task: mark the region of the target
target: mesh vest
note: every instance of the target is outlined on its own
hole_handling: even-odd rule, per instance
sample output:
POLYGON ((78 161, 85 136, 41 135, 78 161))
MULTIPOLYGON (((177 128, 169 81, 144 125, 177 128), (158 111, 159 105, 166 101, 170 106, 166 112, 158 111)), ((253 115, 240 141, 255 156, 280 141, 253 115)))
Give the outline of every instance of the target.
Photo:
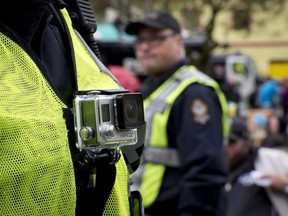
MULTIPOLYGON (((72 159, 70 153, 66 127, 62 109, 66 107, 57 96, 42 74, 40 68, 22 47, 2 32, 0 32, 0 215, 65 215, 70 216, 75 214, 76 196, 76 189, 72 159)), ((74 47, 78 85, 78 90, 105 89, 115 89, 121 87, 108 75, 100 70, 93 57, 72 27, 68 12, 63 8, 62 13, 67 23, 74 47)), ((116 165, 117 174, 114 186, 106 204, 103 215, 130 215, 128 196, 128 172, 123 156, 116 165)))
POLYGON ((222 109, 223 137, 227 137, 228 133, 228 124, 226 100, 217 83, 207 76, 199 72, 193 66, 183 66, 171 77, 157 89, 144 101, 146 121, 147 122, 146 131, 145 147, 144 154, 145 161, 143 166, 139 168, 140 174, 141 187, 140 188, 143 199, 144 205, 147 209, 154 202, 158 195, 165 170, 166 165, 177 167, 179 166, 178 155, 177 150, 175 149, 168 148, 167 127, 168 118, 172 107, 178 96, 190 85, 196 82, 213 88, 219 99, 222 109), (150 156, 154 163, 149 163, 149 156, 150 156), (148 157, 145 158, 146 154, 148 157))

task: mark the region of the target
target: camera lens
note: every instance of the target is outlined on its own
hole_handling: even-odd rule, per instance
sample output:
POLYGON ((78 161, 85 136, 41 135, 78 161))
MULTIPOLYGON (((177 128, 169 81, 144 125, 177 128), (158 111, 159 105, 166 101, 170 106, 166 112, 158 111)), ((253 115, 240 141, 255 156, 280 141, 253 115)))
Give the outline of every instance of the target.
POLYGON ((137 108, 137 104, 136 106, 135 101, 129 100, 128 100, 125 105, 125 114, 126 120, 132 123, 136 121, 134 120, 137 120, 138 113, 137 108))
POLYGON ((141 94, 139 93, 131 93, 127 94, 124 94, 120 95, 120 94, 116 97, 117 117, 117 124, 120 129, 129 129, 138 128, 144 126, 145 123, 144 120, 143 99, 141 94))

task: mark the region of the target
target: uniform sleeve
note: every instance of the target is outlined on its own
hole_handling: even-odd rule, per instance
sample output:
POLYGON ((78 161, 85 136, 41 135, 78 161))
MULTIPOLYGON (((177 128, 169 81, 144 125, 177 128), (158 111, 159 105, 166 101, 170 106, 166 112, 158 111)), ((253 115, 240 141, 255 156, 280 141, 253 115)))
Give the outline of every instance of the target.
POLYGON ((222 202, 224 206, 224 187, 227 171, 224 157, 223 144, 222 119, 222 110, 217 96, 211 88, 198 84, 193 84, 186 89, 177 99, 172 108, 168 125, 169 143, 174 147, 178 148, 179 156, 181 165, 180 194, 178 207, 179 215, 192 216, 221 216, 225 215, 224 208, 220 208, 222 202))

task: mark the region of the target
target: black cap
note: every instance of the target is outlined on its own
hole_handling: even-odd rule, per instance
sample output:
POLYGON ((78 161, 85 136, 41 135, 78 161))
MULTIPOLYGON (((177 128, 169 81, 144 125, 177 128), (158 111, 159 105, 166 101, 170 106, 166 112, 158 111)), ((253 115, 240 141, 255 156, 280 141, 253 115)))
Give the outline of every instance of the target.
POLYGON ((161 30, 162 29, 167 28, 171 29, 176 33, 180 33, 181 29, 179 24, 175 18, 168 13, 166 12, 156 11, 146 14, 146 15, 143 19, 138 21, 132 22, 129 23, 126 28, 126 33, 132 35, 136 35, 141 27, 145 26, 161 30))
POLYGON ((237 117, 233 118, 232 118, 230 122, 230 132, 229 139, 235 141, 239 139, 248 139, 249 137, 249 132, 248 130, 246 121, 243 118, 237 117))

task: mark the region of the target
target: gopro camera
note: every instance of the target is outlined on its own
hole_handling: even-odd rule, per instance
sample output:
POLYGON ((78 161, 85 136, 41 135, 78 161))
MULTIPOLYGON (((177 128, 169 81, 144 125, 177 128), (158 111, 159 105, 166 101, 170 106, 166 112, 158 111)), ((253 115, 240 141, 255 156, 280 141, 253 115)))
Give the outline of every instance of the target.
POLYGON ((141 127, 145 126, 144 116, 143 101, 141 93, 130 93, 126 90, 108 90, 102 91, 95 90, 97 91, 92 91, 78 92, 73 101, 73 111, 74 117, 77 147, 80 151, 89 148, 99 148, 100 150, 106 148, 117 148, 123 146, 136 144, 137 140, 137 129, 141 127))

